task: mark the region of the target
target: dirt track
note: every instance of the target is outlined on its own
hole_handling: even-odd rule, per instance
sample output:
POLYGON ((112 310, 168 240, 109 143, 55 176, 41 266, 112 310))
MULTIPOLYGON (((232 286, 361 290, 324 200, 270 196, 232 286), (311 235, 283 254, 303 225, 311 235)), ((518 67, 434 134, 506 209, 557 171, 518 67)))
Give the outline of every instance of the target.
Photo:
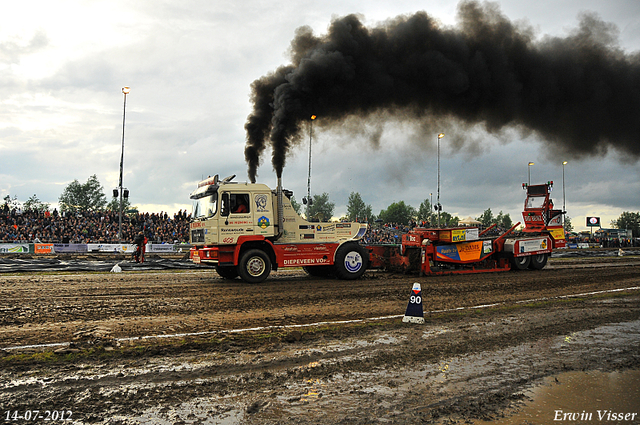
POLYGON ((0 348, 4 380, 0 385, 0 411, 69 410, 76 423, 250 423, 424 423, 499 417, 523 398, 522 391, 544 377, 568 370, 610 370, 640 368, 640 256, 592 260, 553 260, 541 272, 497 273, 422 278, 371 271, 358 281, 338 281, 308 277, 301 270, 276 273, 260 286, 222 280, 214 271, 104 274, 36 274, 0 277, 0 348), (422 283, 426 325, 403 324, 401 320, 414 281, 422 283), (45 349, 26 345, 58 344, 45 349))

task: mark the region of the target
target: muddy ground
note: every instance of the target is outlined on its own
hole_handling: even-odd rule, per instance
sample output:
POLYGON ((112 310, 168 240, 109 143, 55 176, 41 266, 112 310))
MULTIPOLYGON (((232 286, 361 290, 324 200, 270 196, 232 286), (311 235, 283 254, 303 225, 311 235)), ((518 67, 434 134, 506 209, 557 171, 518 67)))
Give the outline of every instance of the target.
POLYGON ((301 270, 277 272, 260 286, 221 279, 213 270, 109 273, 29 273, 0 275, 0 420, 6 423, 43 423, 55 413, 78 424, 337 424, 469 423, 478 420, 500 421, 527 402, 526 390, 548 377, 567 371, 640 369, 640 254, 623 257, 552 259, 543 271, 534 271, 431 277, 369 272, 358 281, 341 281, 309 277, 301 270), (425 324, 402 323, 413 282, 421 282, 425 324), (35 410, 43 418, 12 420, 35 410))

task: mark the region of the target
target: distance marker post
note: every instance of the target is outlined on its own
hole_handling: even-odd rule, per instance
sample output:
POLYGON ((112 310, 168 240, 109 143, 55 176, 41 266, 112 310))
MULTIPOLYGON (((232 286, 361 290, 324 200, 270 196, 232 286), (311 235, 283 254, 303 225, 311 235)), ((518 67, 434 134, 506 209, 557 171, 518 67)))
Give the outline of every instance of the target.
POLYGON ((414 283, 411 292, 408 305, 402 322, 421 323, 425 323, 423 313, 422 299, 421 292, 421 287, 419 283, 414 283))

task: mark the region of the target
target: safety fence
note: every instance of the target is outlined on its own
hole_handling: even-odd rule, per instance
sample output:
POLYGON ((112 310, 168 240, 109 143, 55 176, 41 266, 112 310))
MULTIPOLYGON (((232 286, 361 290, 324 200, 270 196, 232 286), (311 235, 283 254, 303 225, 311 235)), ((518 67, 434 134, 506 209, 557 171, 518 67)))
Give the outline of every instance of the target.
MULTIPOLYGON (((0 243, 0 254, 43 254, 66 253, 133 253, 136 247, 134 244, 122 244, 118 243, 102 244, 69 244, 47 243, 22 243, 6 244, 0 243)), ((156 244, 150 243, 146 245, 146 252, 151 253, 177 253, 188 252, 190 244, 156 244)))

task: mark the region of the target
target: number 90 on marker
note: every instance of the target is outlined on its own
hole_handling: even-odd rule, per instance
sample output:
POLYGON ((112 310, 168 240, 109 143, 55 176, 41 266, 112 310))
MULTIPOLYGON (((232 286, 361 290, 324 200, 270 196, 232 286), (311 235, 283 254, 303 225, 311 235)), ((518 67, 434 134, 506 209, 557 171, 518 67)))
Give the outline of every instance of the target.
POLYGON ((415 304, 420 304, 422 302, 421 297, 421 296, 412 295, 410 298, 410 303, 415 304))

